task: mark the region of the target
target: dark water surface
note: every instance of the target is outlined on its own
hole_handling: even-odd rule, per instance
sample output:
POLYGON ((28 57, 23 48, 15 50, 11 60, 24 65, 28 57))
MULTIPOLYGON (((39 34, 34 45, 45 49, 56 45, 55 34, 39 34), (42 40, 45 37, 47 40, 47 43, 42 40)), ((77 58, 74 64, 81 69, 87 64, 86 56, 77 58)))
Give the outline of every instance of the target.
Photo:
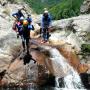
MULTIPOLYGON (((45 86, 42 87, 32 86, 29 86, 25 87, 16 87, 12 88, 8 87, 10 88, 1 87, 0 90, 58 90, 58 88, 52 87, 48 87, 50 86, 44 87, 45 86)), ((59 90, 63 90, 61 89, 59 88, 59 90)))

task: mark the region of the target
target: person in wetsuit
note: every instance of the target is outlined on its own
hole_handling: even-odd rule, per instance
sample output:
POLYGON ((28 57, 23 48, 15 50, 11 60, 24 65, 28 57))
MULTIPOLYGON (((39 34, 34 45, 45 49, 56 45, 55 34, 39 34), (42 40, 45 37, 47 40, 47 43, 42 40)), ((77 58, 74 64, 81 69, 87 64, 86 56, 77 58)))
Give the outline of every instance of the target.
POLYGON ((50 33, 49 35, 49 29, 51 25, 51 17, 47 10, 45 11, 44 12, 44 13, 42 17, 41 26, 42 30, 43 38, 42 42, 44 43, 48 41, 50 33))
POLYGON ((22 43, 24 51, 25 51, 26 48, 27 50, 27 54, 29 51, 29 46, 30 34, 30 30, 32 30, 32 25, 29 24, 27 20, 25 20, 23 21, 22 34, 22 43))

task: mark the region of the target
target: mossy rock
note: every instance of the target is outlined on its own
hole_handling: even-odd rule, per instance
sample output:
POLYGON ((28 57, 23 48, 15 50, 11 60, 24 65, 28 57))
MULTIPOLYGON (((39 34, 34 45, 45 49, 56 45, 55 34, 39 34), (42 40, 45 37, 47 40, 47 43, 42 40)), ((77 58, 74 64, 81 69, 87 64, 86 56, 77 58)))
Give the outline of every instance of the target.
POLYGON ((90 53, 90 44, 82 44, 81 47, 81 51, 84 53, 90 53))

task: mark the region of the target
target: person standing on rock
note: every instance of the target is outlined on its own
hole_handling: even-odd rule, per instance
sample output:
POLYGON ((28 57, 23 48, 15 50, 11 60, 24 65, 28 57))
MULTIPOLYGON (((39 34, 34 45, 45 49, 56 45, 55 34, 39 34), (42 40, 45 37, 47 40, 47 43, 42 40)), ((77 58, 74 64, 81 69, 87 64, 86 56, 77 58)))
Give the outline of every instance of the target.
POLYGON ((27 53, 29 53, 29 46, 30 34, 30 30, 32 30, 32 24, 31 26, 27 20, 25 20, 23 21, 22 34, 22 42, 23 50, 24 52, 26 48, 27 49, 27 53))
POLYGON ((44 43, 48 41, 49 39, 50 33, 49 35, 49 30, 51 26, 51 17, 48 11, 46 10, 45 9, 43 16, 42 17, 41 26, 42 32, 43 36, 42 34, 43 38, 42 43, 44 43))

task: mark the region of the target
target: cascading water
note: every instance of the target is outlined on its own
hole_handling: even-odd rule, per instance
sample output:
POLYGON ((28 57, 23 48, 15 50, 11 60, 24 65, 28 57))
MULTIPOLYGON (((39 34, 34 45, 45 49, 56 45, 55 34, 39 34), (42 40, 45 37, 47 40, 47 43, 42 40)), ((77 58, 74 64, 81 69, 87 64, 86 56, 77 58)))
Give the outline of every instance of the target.
MULTIPOLYGON (((54 62, 60 63, 58 64, 62 67, 61 68, 63 71, 64 72, 66 73, 66 76, 63 77, 64 87, 62 87, 70 90, 71 89, 79 89, 83 90, 85 88, 83 86, 80 78, 79 75, 76 70, 72 69, 74 68, 70 66, 69 63, 67 63, 65 59, 60 53, 57 49, 53 48, 50 50, 51 55, 51 59, 54 60, 56 61, 54 62)), ((58 85, 57 86, 59 85, 59 79, 56 78, 56 81, 58 85)), ((60 90, 61 86, 60 88, 57 90, 60 90)), ((59 71, 58 70, 58 72, 59 72, 59 71)), ((58 76, 58 78, 59 78, 59 77, 58 76)))

